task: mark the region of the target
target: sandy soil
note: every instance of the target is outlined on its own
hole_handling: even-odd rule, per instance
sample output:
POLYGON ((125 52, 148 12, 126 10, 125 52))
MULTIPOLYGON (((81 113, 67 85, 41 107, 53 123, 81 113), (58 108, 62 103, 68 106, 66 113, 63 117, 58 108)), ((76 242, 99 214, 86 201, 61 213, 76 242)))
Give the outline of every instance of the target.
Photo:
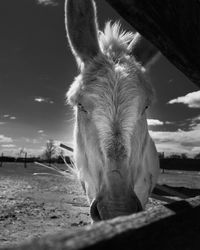
MULTIPOLYGON (((44 169, 33 164, 28 164, 28 167, 25 169, 22 164, 12 164, 8 163, 0 168, 0 247, 5 246, 17 245, 23 241, 28 239, 40 237, 45 234, 54 233, 64 231, 71 232, 85 225, 90 224, 89 207, 85 196, 78 181, 63 177, 54 176, 57 173, 44 169), (41 175, 33 176, 35 172, 39 173, 43 172, 47 172, 53 175, 41 175)), ((167 171, 159 177, 159 184, 166 184, 179 190, 177 191, 185 192, 190 196, 194 196, 200 194, 200 175, 196 172, 192 173, 188 172, 185 173, 181 172, 167 171)), ((160 203, 161 202, 151 198, 147 205, 147 209, 160 203)), ((63 165, 59 167, 65 168, 63 165)))
POLYGON ((64 177, 58 177, 53 175, 41 176, 33 176, 33 172, 47 172, 53 174, 53 172, 41 168, 30 163, 25 170, 22 164, 5 164, 0 170, 0 246, 16 245, 24 240, 35 237, 39 237, 46 233, 53 233, 65 230, 72 231, 79 227, 90 223, 89 209, 86 198, 78 182, 64 177))

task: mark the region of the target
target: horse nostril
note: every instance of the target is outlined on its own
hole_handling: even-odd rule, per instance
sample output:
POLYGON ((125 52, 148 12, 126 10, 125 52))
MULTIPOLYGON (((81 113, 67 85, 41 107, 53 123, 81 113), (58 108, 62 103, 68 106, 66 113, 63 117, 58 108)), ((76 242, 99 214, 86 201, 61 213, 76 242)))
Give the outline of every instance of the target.
POLYGON ((101 219, 97 206, 98 202, 97 199, 94 199, 91 204, 90 209, 90 214, 92 218, 93 221, 96 222, 101 221, 101 219))

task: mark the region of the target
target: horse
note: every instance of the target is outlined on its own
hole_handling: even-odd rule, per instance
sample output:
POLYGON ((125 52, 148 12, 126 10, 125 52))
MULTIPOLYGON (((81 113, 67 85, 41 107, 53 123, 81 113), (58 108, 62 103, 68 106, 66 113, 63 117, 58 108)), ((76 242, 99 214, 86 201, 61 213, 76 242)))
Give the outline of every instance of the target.
POLYGON ((148 131, 146 111, 153 101, 154 91, 148 76, 148 71, 155 54, 155 48, 136 32, 127 32, 122 30, 120 22, 107 22, 103 31, 99 31, 96 13, 96 6, 94 0, 66 0, 65 7, 65 22, 67 37, 71 50, 76 60, 80 74, 75 78, 66 95, 68 103, 73 107, 75 116, 74 133, 74 159, 78 172, 78 176, 86 193, 90 206, 90 215, 94 222, 139 212, 143 210, 156 183, 159 173, 159 161, 155 145, 148 131))

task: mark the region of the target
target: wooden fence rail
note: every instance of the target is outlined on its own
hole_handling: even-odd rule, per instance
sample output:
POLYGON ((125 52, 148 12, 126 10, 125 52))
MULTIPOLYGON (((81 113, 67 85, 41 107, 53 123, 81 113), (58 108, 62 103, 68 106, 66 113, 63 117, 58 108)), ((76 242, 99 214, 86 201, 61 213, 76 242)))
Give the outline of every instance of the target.
POLYGON ((17 247, 0 248, 6 250, 58 250, 78 250, 82 249, 86 250, 93 249, 97 250, 100 249, 123 249, 130 250, 128 249, 141 250, 151 249, 158 250, 173 250, 200 249, 200 196, 197 197, 172 203, 164 206, 160 205, 140 213, 116 218, 111 220, 100 222, 90 226, 85 227, 72 234, 65 232, 61 234, 46 236, 39 239, 35 239, 30 242, 17 247))

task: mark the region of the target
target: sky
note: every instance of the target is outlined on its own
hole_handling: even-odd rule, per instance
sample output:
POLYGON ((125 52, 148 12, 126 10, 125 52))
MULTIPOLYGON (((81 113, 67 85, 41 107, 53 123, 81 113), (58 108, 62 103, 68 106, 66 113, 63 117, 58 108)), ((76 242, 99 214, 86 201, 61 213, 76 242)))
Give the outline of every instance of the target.
MULTIPOLYGON (((67 41, 64 22, 64 0, 0 0, 0 28, 1 32, 0 41, 0 153, 7 155, 17 155, 23 149, 28 152, 29 156, 36 156, 41 154, 44 149, 47 140, 52 139, 72 146, 73 124, 73 113, 70 107, 66 105, 65 94, 78 71, 67 41)), ((156 100, 148 112, 149 131, 155 142, 158 151, 166 154, 183 153, 192 156, 200 152, 200 90, 165 58, 162 55, 150 70, 150 77, 156 93, 156 100)), ((115 21, 120 20, 124 29, 134 31, 132 27, 128 24, 103 0, 96 0, 98 13, 99 28, 103 29, 105 22, 109 20, 115 21)))

